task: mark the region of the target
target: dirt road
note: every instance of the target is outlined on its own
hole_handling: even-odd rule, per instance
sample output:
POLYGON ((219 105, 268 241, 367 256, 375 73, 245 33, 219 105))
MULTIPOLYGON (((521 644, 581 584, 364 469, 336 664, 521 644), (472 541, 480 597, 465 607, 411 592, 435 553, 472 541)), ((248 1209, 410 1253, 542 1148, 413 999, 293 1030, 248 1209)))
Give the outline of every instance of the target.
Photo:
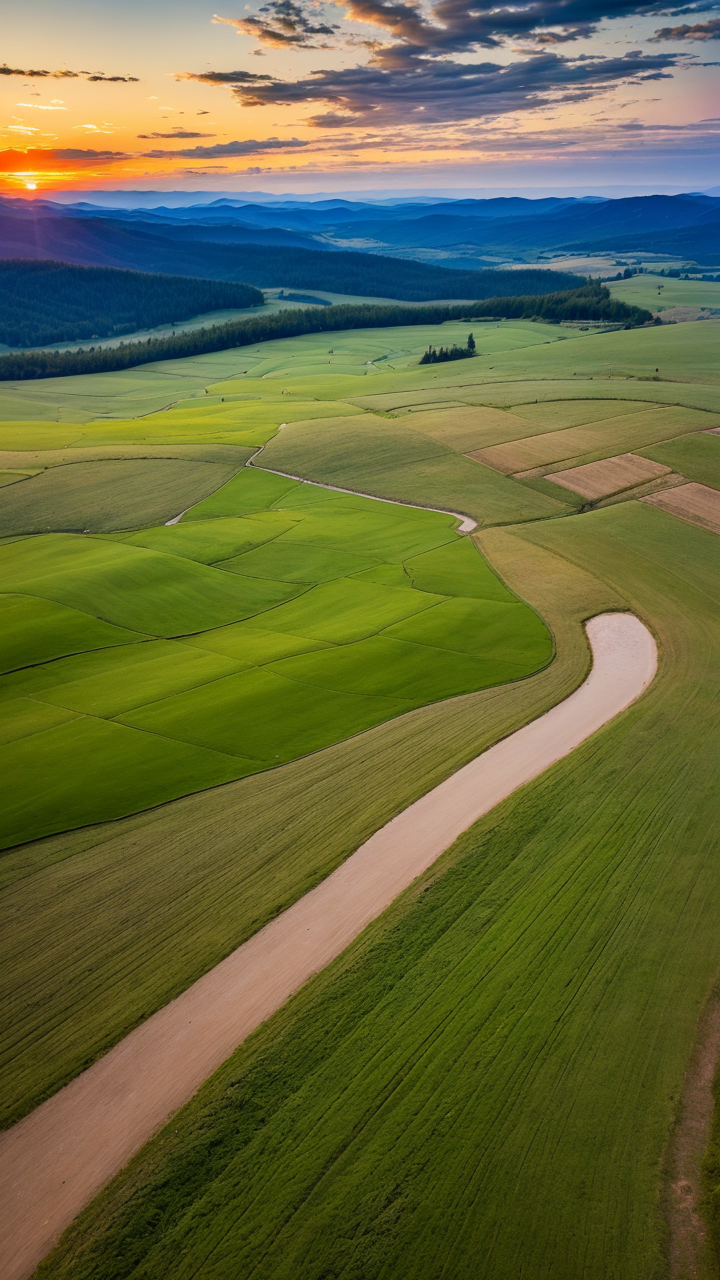
POLYGON ((328 964, 473 822, 564 756, 632 703, 652 680, 658 660, 654 640, 645 626, 632 614, 600 614, 586 625, 594 664, 584 684, 559 705, 482 754, 378 831, 329 877, 163 1009, 151 1017, 90 1068, 0 1138, 0 1201, 3 1211, 0 1233, 0 1273, 5 1280, 19 1280, 30 1275, 77 1213, 259 1024, 280 1007, 308 978, 328 964))

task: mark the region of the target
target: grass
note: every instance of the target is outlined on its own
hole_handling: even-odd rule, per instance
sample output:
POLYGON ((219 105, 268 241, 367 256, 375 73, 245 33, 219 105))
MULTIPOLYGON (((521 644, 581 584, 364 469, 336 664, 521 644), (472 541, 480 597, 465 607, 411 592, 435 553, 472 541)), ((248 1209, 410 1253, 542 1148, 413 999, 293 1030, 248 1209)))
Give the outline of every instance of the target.
POLYGON ((589 461, 595 458, 639 449, 677 435, 684 429, 689 433, 720 423, 716 416, 685 408, 658 408, 636 413, 628 413, 586 426, 578 426, 545 433, 492 448, 482 455, 485 460, 509 472, 515 472, 569 460, 589 461))
POLYGON ((0 696, 12 704, 4 749, 14 788, 0 831, 3 847, 89 822, 112 818, 325 748, 424 703, 528 675, 549 661, 553 647, 542 622, 499 583, 472 545, 458 539, 454 517, 324 492, 315 506, 311 487, 248 470, 209 500, 222 510, 246 510, 242 515, 195 518, 130 534, 99 537, 54 534, 13 542, 0 549, 4 588, 14 593, 8 646, 21 664, 31 652, 51 658, 0 679, 0 696), (462 609, 464 594, 475 645, 464 662, 462 640, 447 642, 444 606, 462 609), (439 612, 436 625, 415 635, 411 620, 418 612, 439 612), (367 663, 386 656, 389 670, 368 684, 367 663), (79 630, 74 658, 66 633, 86 618, 86 637, 79 630), (385 569, 399 573, 399 584, 362 576, 385 569), (400 679, 401 655, 415 655, 407 680, 400 679), (425 559, 429 552, 458 547, 454 558, 425 559), (113 758, 123 771, 123 786, 112 787, 113 758), (36 797, 31 777, 44 777, 43 798, 36 797), (375 649, 359 642, 388 635, 375 649), (306 671, 299 655, 312 653, 315 659, 306 671), (430 588, 448 576, 448 593, 430 588), (400 622, 406 630, 393 641, 391 629, 400 622))
POLYGON ((7 792, 4 808, 2 835, 4 845, 15 845, 35 835, 93 823, 100 818, 112 818, 253 772, 253 762, 190 744, 136 731, 119 723, 88 716, 66 719, 66 723, 29 734, 23 725, 23 737, 0 747, 0 763, 7 792), (29 786, 31 778, 42 779, 42 785, 29 786), (28 816, 28 793, 30 789, 32 810, 28 816))
POLYGON ((368 416, 356 419, 340 420, 330 423, 300 423, 290 426, 271 441, 262 454, 262 465, 325 483, 335 484, 413 503, 420 503, 470 514, 483 524, 510 523, 518 520, 541 518, 563 511, 564 502, 524 490, 485 467, 457 454, 453 449, 415 430, 406 420, 388 421, 368 416))
MULTIPOLYGON (((25 465, 94 450, 239 450, 270 440, 256 462, 347 487, 477 515, 486 562, 446 515, 371 502, 247 468, 188 511, 180 524, 96 537, 51 534, 3 545, 3 585, 15 599, 14 653, 32 638, 38 656, 0 680, 15 761, 10 802, 33 782, 31 822, 48 836, 6 851, 1 863, 5 950, 0 992, 4 1038, 0 1067, 5 1123, 24 1114, 324 877, 379 826, 488 745, 565 697, 588 669, 581 620, 605 608, 634 608, 661 640, 661 674, 642 703, 479 824, 345 954, 262 1029, 77 1222, 41 1273, 61 1278, 263 1275, 308 1280, 528 1275, 531 1280, 658 1280, 665 1246, 659 1200, 663 1154, 699 1009, 716 976, 718 746, 716 715, 720 587, 715 536, 632 501, 575 517, 572 495, 521 485, 463 456, 463 451, 577 431, 606 456, 652 419, 646 450, 707 448, 720 394, 707 375, 715 330, 710 322, 599 336, 534 324, 487 326, 471 370, 421 371, 403 331, 333 336, 333 367, 323 374, 316 337, 230 353, 68 386, 62 413, 77 420, 51 424, 42 386, 32 385, 34 422, 7 429, 25 465), (183 394, 178 408, 136 419, 148 398, 183 394)), ((448 342, 447 327, 412 339, 448 342)))
MULTIPOLYGON (((551 623, 559 658, 533 677, 417 709, 341 743, 282 767, 115 822, 50 837, 6 853, 0 862, 5 888, 0 904, 5 940, 1 1003, 4 1032, 0 1072, 4 1124, 26 1112, 158 1007, 165 1003, 332 870, 375 829, 492 742, 549 707, 582 679, 588 656, 577 617, 622 603, 609 589, 537 548, 497 531, 503 558, 494 550, 493 559, 551 623)), ((322 643, 241 623, 196 637, 190 642, 234 659, 273 660, 324 648, 322 643)), ((434 676, 441 681, 472 666, 472 661, 444 651, 434 676)), ((106 659, 100 654, 85 660, 97 671, 106 659)), ((45 667, 47 686, 63 682, 45 667)), ((74 659, 67 676, 78 678, 74 659)))
POLYGON ((73 653, 125 644, 141 638, 127 630, 116 627, 102 620, 50 600, 8 593, 3 600, 3 627, 0 633, 0 669, 4 672, 53 660, 73 653))
MULTIPOLYGON (((665 1266, 657 1182, 699 1011, 716 977, 715 926, 720 899, 717 784, 720 742, 715 706, 720 680, 720 575, 713 536, 634 503, 570 520, 538 523, 512 538, 532 562, 540 550, 571 598, 576 565, 613 588, 654 627, 661 643, 661 674, 644 700, 545 775, 482 820, 339 959, 253 1036, 77 1222, 37 1275, 71 1280, 132 1276, 271 1277, 461 1277, 654 1280, 665 1266)), ((572 611, 587 607, 582 585, 572 611)))
POLYGON ((69 531, 103 532, 164 521, 224 484, 242 460, 233 465, 165 459, 129 459, 81 463, 49 469, 0 495, 0 534, 69 531))
POLYGON ((720 310, 720 283, 672 278, 662 278, 652 275, 637 275, 626 281, 611 282, 608 286, 612 295, 625 303, 642 307, 653 311, 661 311, 680 306, 703 307, 720 310))
POLYGON ((691 481, 702 483, 720 489, 720 437, 702 432, 698 432, 659 444, 642 451, 645 456, 670 467, 691 481))

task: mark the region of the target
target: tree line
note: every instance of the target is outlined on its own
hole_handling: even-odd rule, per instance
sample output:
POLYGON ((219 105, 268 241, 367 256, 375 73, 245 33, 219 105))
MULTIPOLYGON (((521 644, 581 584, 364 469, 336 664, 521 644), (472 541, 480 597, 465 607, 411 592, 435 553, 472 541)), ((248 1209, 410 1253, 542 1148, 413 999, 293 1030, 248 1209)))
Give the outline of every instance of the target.
POLYGON ((538 296, 492 298, 484 301, 453 306, 439 304, 421 305, 363 305, 347 304, 253 316, 225 324, 131 343, 122 343, 113 348, 93 348, 77 351, 45 351, 11 354, 0 358, 0 380, 21 380, 115 371, 153 362, 200 355, 274 339, 341 330, 435 324, 464 319, 535 319, 553 322, 587 320, 620 323, 630 328, 653 321, 650 312, 612 298, 607 288, 590 280, 582 288, 538 296))
POLYGON ((247 284, 108 268, 75 266, 50 260, 20 260, 0 259, 0 342, 12 346, 23 347, 116 336, 168 323, 173 323, 212 311, 262 306, 265 299, 259 290, 247 284))

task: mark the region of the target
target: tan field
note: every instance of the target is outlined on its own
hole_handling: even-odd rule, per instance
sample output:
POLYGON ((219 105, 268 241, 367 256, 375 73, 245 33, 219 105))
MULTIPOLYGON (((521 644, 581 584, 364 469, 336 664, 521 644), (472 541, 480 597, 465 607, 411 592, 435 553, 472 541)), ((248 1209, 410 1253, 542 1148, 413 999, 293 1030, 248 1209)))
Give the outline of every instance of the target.
POLYGON ((698 483, 687 483, 671 490, 651 495, 641 499, 687 521, 720 534, 720 491, 698 483))
POLYGON ((624 450, 641 448, 688 433, 717 425, 713 417, 705 413, 671 406, 618 416, 597 422, 589 426, 578 426, 531 436, 471 452, 468 456, 506 475, 515 474, 531 469, 606 451, 614 454, 624 450))
POLYGON ((548 475, 546 479, 590 499, 599 499, 671 473, 669 467, 631 453, 627 453, 548 475))

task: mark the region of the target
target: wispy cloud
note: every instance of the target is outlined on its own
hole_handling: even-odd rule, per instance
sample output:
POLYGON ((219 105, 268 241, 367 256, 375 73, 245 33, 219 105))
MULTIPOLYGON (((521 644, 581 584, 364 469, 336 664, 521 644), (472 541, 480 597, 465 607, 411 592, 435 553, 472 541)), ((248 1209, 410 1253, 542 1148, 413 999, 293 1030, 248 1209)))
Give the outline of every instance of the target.
POLYGON ((194 160, 233 157, 243 157, 249 155, 269 153, 275 151, 290 151, 306 148, 310 143, 295 138, 284 140, 273 137, 262 141, 254 139, 215 144, 211 146, 198 146, 170 151, 154 151, 145 153, 145 158, 158 158, 180 157, 194 160))
POLYGON ((314 116, 310 122, 321 128, 370 123, 374 126, 413 122, 476 119, 532 109, 549 102, 585 99, 623 82, 635 83, 665 78, 678 59, 675 54, 644 55, 636 51, 614 58, 581 56, 570 60, 548 50, 508 64, 494 62, 458 63, 449 59, 430 60, 413 55, 389 61, 380 54, 367 65, 318 71, 294 82, 247 71, 189 73, 188 78, 215 85, 229 85, 243 106, 329 104, 330 112, 314 116))
POLYGON ((127 75, 120 75, 108 76, 101 72, 75 71, 64 69, 51 70, 43 69, 23 69, 11 67, 6 63, 2 63, 0 67, 0 75, 27 78, 84 79, 90 82, 117 83, 138 83, 140 78, 127 75))
POLYGON ((337 25, 314 21, 296 0, 270 0, 261 6, 256 17, 233 19, 214 15, 212 22, 234 27, 238 32, 255 38, 261 43, 274 47, 328 48, 327 43, 318 42, 318 38, 333 36, 339 29, 337 25))
POLYGON ((654 36, 650 39, 650 43, 658 43, 662 41, 676 41, 680 40, 703 41, 720 39, 720 19, 713 19, 706 22, 691 25, 685 24, 679 26, 662 28, 655 31, 654 36))
POLYGON ((176 129, 170 132, 155 132, 137 135, 139 139, 144 140, 174 140, 193 139, 214 137, 214 134, 198 132, 180 129, 176 129))

